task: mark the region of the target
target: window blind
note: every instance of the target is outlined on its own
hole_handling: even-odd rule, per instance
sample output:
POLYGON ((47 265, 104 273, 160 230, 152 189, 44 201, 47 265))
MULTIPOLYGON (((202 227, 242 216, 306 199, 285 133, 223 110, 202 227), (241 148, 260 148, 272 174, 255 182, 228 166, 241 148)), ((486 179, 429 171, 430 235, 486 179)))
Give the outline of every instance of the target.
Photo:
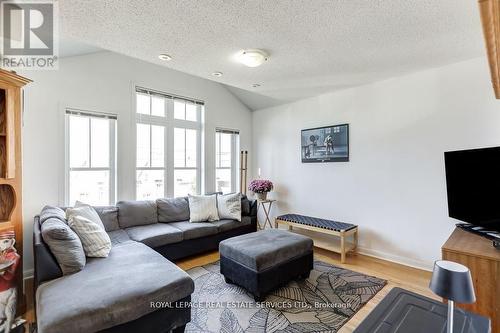
POLYGON ((232 134, 239 135, 239 130, 228 129, 220 128, 216 128, 216 133, 232 134))
POLYGON ((160 96, 167 99, 174 99, 181 100, 187 102, 193 103, 199 105, 205 105, 204 101, 188 97, 173 94, 169 94, 162 92, 142 87, 136 87, 136 92, 146 94, 160 96))
POLYGON ((90 117, 100 118, 117 120, 117 116, 116 114, 112 114, 96 112, 89 111, 85 110, 73 109, 66 109, 66 111, 65 111, 67 115, 76 115, 90 117))

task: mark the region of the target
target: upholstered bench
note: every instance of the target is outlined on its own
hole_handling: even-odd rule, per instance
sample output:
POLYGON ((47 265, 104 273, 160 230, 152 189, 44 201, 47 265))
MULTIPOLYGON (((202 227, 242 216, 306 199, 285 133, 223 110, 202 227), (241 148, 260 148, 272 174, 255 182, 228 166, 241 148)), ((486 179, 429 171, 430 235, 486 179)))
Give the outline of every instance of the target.
POLYGON ((261 301, 267 293, 295 278, 307 278, 313 266, 313 241, 308 237, 282 230, 275 230, 269 229, 243 235, 224 240, 219 244, 220 260, 220 270, 227 283, 233 283, 243 287, 254 295, 255 301, 261 301))

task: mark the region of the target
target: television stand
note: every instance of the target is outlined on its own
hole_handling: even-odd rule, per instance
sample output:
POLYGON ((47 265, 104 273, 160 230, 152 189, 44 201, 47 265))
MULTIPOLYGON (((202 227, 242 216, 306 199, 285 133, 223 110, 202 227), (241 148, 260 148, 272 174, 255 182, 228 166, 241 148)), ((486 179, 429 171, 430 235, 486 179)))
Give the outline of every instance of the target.
POLYGON ((460 263, 466 266, 470 269, 474 284, 474 288, 476 296, 476 302, 472 304, 458 304, 456 305, 468 311, 492 318, 492 332, 500 332, 500 305, 498 301, 500 298, 500 272, 500 251, 491 246, 491 241, 474 233, 468 232, 463 228, 457 227, 447 241, 442 247, 442 259, 460 263))
POLYGON ((497 249, 500 249, 500 232, 494 230, 490 230, 483 227, 467 223, 457 223, 456 226, 461 229, 478 235, 493 241, 492 242, 493 246, 497 249))

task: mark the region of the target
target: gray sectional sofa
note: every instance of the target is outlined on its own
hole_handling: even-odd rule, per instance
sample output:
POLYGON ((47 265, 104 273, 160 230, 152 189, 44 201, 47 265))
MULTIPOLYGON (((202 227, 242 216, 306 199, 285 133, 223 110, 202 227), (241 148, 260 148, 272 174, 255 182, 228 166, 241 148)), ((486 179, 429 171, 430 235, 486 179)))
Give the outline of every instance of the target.
POLYGON ((216 249, 221 240, 257 230, 257 210, 256 203, 242 197, 242 221, 226 220, 211 222, 189 223, 189 206, 186 198, 160 199, 153 201, 121 201, 115 206, 95 207, 113 244, 108 258, 88 258, 85 267, 79 272, 64 276, 48 245, 43 240, 40 221, 44 222, 52 217, 43 212, 34 221, 34 244, 36 303, 38 333, 79 332, 160 332, 183 331, 185 324, 190 321, 190 296, 195 287, 190 276, 170 261, 216 249))

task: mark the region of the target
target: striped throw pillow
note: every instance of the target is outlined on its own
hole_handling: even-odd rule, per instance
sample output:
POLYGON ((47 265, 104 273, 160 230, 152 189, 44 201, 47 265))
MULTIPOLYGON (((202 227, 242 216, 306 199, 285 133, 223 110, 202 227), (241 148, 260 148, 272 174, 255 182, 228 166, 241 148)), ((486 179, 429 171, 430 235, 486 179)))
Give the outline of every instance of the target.
POLYGON ((103 227, 87 218, 79 215, 72 215, 68 220, 68 224, 73 231, 77 234, 81 241, 86 257, 107 257, 111 249, 111 241, 109 236, 106 232, 103 227))

